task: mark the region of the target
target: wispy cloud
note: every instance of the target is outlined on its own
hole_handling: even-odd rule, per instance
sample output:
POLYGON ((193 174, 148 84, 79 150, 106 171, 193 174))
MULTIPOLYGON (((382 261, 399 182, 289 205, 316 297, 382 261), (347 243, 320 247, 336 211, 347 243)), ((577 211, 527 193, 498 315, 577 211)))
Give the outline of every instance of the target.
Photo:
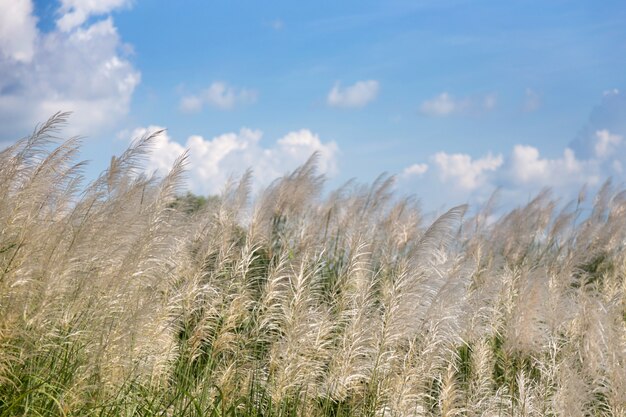
POLYGON ((401 176, 407 178, 412 177, 414 176, 419 177, 423 175, 427 172, 429 168, 428 164, 424 163, 417 163, 409 166, 405 168, 402 172, 401 176))
POLYGON ((459 98, 455 97, 447 92, 444 92, 432 98, 424 101, 420 104, 420 111, 423 115, 441 117, 473 111, 489 111, 494 109, 497 104, 497 96, 494 94, 488 94, 478 98, 465 97, 459 98))
POLYGON ((379 91, 379 82, 375 80, 368 80, 366 81, 359 81, 352 85, 342 88, 339 82, 336 83, 328 94, 327 99, 328 105, 332 107, 355 108, 363 107, 374 100, 377 96, 379 91))
POLYGON ((529 88, 527 88, 524 93, 523 111, 527 112, 531 112, 535 111, 540 108, 542 103, 541 96, 539 93, 529 88))
POLYGON ((279 31, 283 29, 285 25, 284 21, 282 19, 278 18, 269 22, 269 26, 273 29, 277 31, 279 31))
POLYGON ((244 88, 239 88, 231 86, 224 82, 213 82, 208 88, 195 95, 187 95, 182 98, 180 104, 180 109, 185 112, 196 112, 201 110, 205 104, 221 110, 232 110, 237 106, 251 104, 257 101, 259 93, 255 90, 244 88))
POLYGON ((429 100, 423 102, 420 107, 420 111, 424 114, 432 116, 445 116, 464 109, 469 105, 468 101, 455 99, 446 92, 444 92, 429 100))
POLYGON ((482 105, 485 110, 489 111, 495 109, 495 108, 497 104, 497 96, 495 93, 491 93, 484 96, 482 100, 482 105))

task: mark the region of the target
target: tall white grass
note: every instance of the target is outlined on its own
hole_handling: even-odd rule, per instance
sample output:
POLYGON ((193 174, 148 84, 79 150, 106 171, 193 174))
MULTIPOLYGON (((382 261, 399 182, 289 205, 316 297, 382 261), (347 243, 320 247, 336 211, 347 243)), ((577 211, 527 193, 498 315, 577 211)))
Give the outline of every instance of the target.
POLYGON ((277 180, 250 202, 250 174, 229 185, 221 196, 194 213, 181 206, 180 194, 186 157, 181 157, 164 179, 144 176, 141 162, 157 133, 138 139, 126 153, 112 159, 109 168, 96 180, 85 186, 76 157, 81 141, 56 138, 67 115, 57 114, 27 137, 0 153, 0 415, 199 415, 268 416, 272 415, 385 416, 544 416, 626 416, 626 193, 606 183, 587 212, 584 200, 562 207, 546 192, 491 224, 486 223, 489 207, 467 219, 465 206, 454 207, 431 224, 425 224, 416 202, 393 195, 393 178, 382 176, 368 187, 350 183, 332 193, 322 194, 324 178, 316 174, 315 156, 292 174, 277 180))

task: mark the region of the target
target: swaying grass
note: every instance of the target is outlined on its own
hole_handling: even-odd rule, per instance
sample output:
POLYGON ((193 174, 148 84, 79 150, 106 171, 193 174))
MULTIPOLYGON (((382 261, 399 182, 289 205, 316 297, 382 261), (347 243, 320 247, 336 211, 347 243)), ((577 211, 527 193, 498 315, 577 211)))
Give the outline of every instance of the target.
POLYGON ((249 173, 208 204, 194 200, 188 208, 179 199, 186 157, 178 160, 167 177, 158 179, 141 175, 140 165, 155 135, 140 138, 95 181, 83 187, 77 140, 59 141, 54 135, 67 116, 59 113, 28 137, 0 153, 0 416, 626 416, 626 193, 606 184, 595 198, 592 212, 584 212, 582 201, 560 208, 547 192, 490 224, 488 208, 469 218, 465 206, 456 207, 426 225, 415 202, 392 195, 392 178, 382 176, 369 187, 351 184, 322 195, 323 178, 315 173, 315 157, 294 172, 276 181, 251 203, 249 173))

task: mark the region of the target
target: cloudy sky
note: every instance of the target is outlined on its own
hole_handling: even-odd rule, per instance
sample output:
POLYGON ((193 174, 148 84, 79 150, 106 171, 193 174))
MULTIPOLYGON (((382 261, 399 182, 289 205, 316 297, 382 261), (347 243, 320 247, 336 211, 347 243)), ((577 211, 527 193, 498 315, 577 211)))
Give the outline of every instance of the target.
POLYGON ((620 184, 626 177, 626 4, 622 0, 480 1, 449 0, 323 1, 309 2, 269 1, 45 0, 0 0, 0 147, 28 134, 36 124, 59 110, 73 112, 66 134, 85 136, 84 158, 91 160, 88 176, 104 169, 112 154, 121 152, 133 138, 156 128, 167 128, 167 133, 159 138, 146 169, 165 171, 181 151, 190 149, 189 186, 195 193, 217 193, 228 178, 252 166, 258 185, 263 185, 303 163, 313 151, 320 154, 319 169, 328 175, 331 188, 352 178, 369 183, 384 171, 396 175, 399 192, 416 194, 427 209, 468 201, 480 204, 497 188, 507 201, 523 202, 544 186, 551 186, 557 194, 570 199, 584 183, 593 188, 610 176, 620 184))

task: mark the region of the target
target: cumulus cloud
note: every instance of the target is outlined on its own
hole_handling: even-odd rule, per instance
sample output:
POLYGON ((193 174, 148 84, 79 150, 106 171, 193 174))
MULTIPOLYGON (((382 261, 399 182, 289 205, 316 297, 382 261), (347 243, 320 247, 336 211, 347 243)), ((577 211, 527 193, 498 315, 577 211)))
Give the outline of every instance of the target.
POLYGON ((570 147, 564 149, 562 156, 551 158, 541 157, 539 149, 526 145, 518 145, 514 147, 508 162, 506 175, 514 186, 549 186, 555 188, 561 188, 566 192, 568 188, 573 190, 585 184, 592 186, 600 184, 607 178, 621 175, 623 165, 626 161, 626 150, 624 146, 623 137, 607 129, 602 129, 594 132, 589 138, 588 145, 592 152, 580 154, 570 147))
MULTIPOLYGON (((124 46, 111 17, 65 31, 56 30, 46 33, 39 32, 34 25, 32 2, 25 0, 0 3, 0 19, 6 18, 6 12, 17 18, 12 19, 13 31, 18 41, 6 41, 6 36, 0 34, 0 122, 3 126, 3 133, 14 137, 32 129, 35 124, 45 120, 54 113, 60 111, 74 111, 70 128, 71 133, 90 135, 102 128, 113 126, 128 113, 130 101, 135 88, 140 81, 140 74, 123 54, 124 46)), ((0 24, 0 32, 5 30, 4 24, 0 24)))
POLYGON ((439 152, 430 157, 437 170, 439 177, 442 182, 448 182, 463 190, 473 190, 485 184, 487 179, 487 173, 497 170, 503 164, 503 159, 502 155, 494 156, 490 154, 473 161, 470 155, 458 153, 454 154, 448 154, 444 152, 439 152))
POLYGON ((258 93, 254 90, 234 87, 222 82, 214 82, 206 89, 195 95, 189 95, 182 98, 180 104, 181 110, 185 112, 196 112, 201 110, 205 104, 223 110, 231 110, 239 105, 251 104, 257 101, 258 93))
MULTIPOLYGON (((155 139, 153 151, 149 155, 147 169, 162 174, 167 173, 175 160, 185 149, 189 149, 189 158, 187 167, 190 187, 193 191, 204 195, 219 193, 230 175, 241 175, 246 168, 252 168, 255 173, 254 179, 257 186, 267 185, 274 179, 291 171, 301 165, 315 152, 319 153, 318 167, 321 172, 331 176, 337 173, 338 146, 334 141, 324 142, 315 134, 307 129, 289 132, 269 147, 264 147, 261 142, 262 131, 243 128, 238 132, 225 133, 208 140, 198 135, 189 136, 184 145, 176 142, 165 132, 155 139)), ((136 128, 130 137, 137 138, 149 132, 162 129, 156 125, 145 128, 136 128)))
POLYGON ((35 44, 37 37, 36 19, 33 15, 33 6, 30 0, 13 0, 0 2, 0 52, 3 60, 7 60, 27 63, 31 61, 35 52, 35 44))
POLYGON ((449 153, 441 151, 431 155, 428 159, 428 163, 418 163, 410 165, 403 169, 398 177, 398 184, 405 192, 416 193, 428 204, 428 209, 444 210, 452 205, 467 202, 478 204, 485 202, 496 188, 494 180, 500 175, 506 160, 502 155, 486 154, 477 158, 463 153, 449 153))
POLYGON ((427 172, 429 167, 428 164, 422 163, 417 163, 409 166, 405 168, 402 172, 401 176, 406 178, 415 176, 419 177, 423 175, 427 172))
POLYGON ((441 117, 450 115, 475 111, 489 111, 494 109, 497 104, 497 96, 494 94, 488 94, 482 97, 476 98, 465 97, 461 98, 457 98, 446 92, 444 92, 432 98, 424 101, 420 104, 420 112, 425 115, 441 117))
POLYGON ((546 158, 542 158, 538 149, 534 147, 525 145, 516 145, 513 149, 510 159, 509 169, 512 180, 518 184, 532 184, 540 186, 561 186, 571 184, 583 185, 585 182, 594 184, 600 181, 597 171, 597 164, 593 161, 586 161, 577 159, 573 150, 566 148, 563 153, 562 157, 552 159, 546 158))
POLYGON ((412 191, 417 187, 429 194, 429 199, 445 206, 458 202, 469 201, 476 203, 484 202, 494 190, 499 189, 506 199, 503 203, 509 207, 525 202, 531 196, 544 187, 551 187, 559 195, 565 198, 574 199, 582 186, 597 187, 610 177, 624 180, 626 157, 626 97, 616 88, 603 94, 601 103, 594 108, 586 124, 574 141, 556 156, 543 154, 539 148, 525 144, 515 144, 507 154, 494 156, 489 153, 476 159, 469 154, 439 152, 429 157, 429 164, 416 164, 406 167, 399 177, 405 185, 410 185, 412 191))
POLYGON ((116 9, 122 8, 130 5, 130 0, 61 0, 60 12, 61 16, 57 21, 57 26, 61 31, 66 32, 70 31, 80 26, 88 20, 91 16, 95 16, 107 14, 116 9))
POLYGON ((608 177, 622 175, 626 157, 622 136, 614 134, 608 130, 600 130, 595 133, 595 139, 592 145, 596 154, 586 158, 578 157, 572 148, 565 148, 562 155, 553 158, 542 156, 540 150, 534 146, 519 144, 515 145, 508 156, 487 154, 475 160, 469 154, 439 152, 430 157, 433 175, 424 177, 429 165, 423 164, 415 164, 403 169, 400 179, 420 178, 434 184, 447 184, 453 187, 443 192, 453 197, 462 198, 484 197, 497 188, 501 189, 511 198, 523 198, 537 192, 544 187, 551 187, 564 196, 573 196, 582 185, 598 186, 608 177))
POLYGON ((593 108, 588 119, 579 133, 569 145, 580 158, 591 158, 598 157, 598 151, 603 152, 606 145, 606 151, 617 148, 616 140, 621 143, 621 139, 602 138, 606 133, 597 133, 606 131, 615 136, 626 137, 626 94, 617 89, 612 89, 605 91, 599 104, 593 108), (606 141, 603 145, 599 141, 606 141))
POLYGON ((612 154, 615 150, 622 142, 622 136, 615 134, 613 134, 606 129, 595 131, 595 133, 597 140, 594 148, 596 156, 600 158, 604 158, 612 154))
POLYGON ((377 96, 379 91, 379 82, 375 80, 368 80, 366 81, 359 81, 352 85, 342 88, 339 82, 336 83, 328 94, 327 99, 327 104, 332 107, 355 108, 363 107, 374 100, 377 96))

